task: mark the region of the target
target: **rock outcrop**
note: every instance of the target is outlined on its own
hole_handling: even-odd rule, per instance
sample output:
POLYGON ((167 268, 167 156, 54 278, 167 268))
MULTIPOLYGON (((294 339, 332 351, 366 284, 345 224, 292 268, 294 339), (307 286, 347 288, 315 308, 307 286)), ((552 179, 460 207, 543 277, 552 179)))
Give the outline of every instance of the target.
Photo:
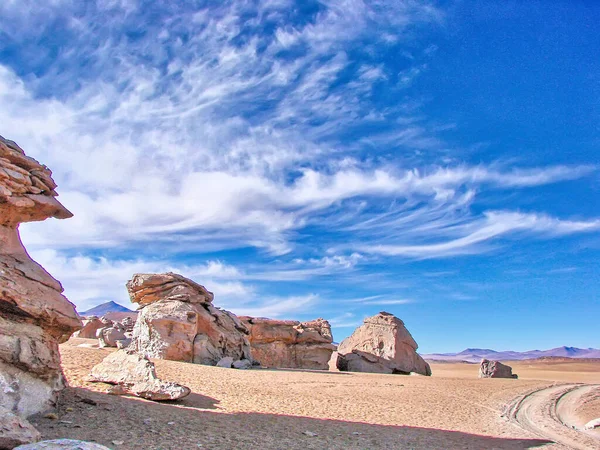
POLYGON ((247 329, 233 313, 212 306, 213 294, 204 287, 180 275, 172 273, 163 274, 137 274, 126 284, 132 302, 137 303, 140 309, 134 329, 130 348, 148 357, 212 365, 217 364, 222 358, 230 356, 235 361, 246 359, 252 361, 247 329))
POLYGON ((73 306, 62 294, 62 285, 30 258, 20 240, 18 226, 21 222, 40 221, 52 217, 63 219, 73 216, 56 198, 55 185, 50 170, 25 154, 15 143, 0 137, 0 406, 24 417, 54 407, 58 392, 65 386, 57 347, 83 325, 73 306))
POLYGON ((334 364, 340 371, 404 374, 415 373, 428 376, 432 374, 429 364, 416 352, 418 345, 400 319, 387 312, 381 312, 377 315, 365 319, 363 324, 354 331, 352 335, 341 342, 337 349, 337 359, 334 364))
POLYGON ((40 433, 27 421, 21 417, 1 407, 0 408, 0 450, 11 449, 20 445, 38 441, 41 437, 40 433))
POLYGON ((479 374, 479 378, 511 378, 515 379, 519 377, 512 373, 512 368, 509 366, 501 363, 497 361, 482 359, 480 365, 479 374))
POLYGON ((55 439, 53 440, 49 440, 38 442, 34 444, 23 445, 15 448, 15 450, 110 450, 108 447, 92 442, 70 439, 55 439))
POLYGON ((100 348, 109 347, 117 347, 119 342, 127 339, 125 332, 125 327, 121 323, 117 322, 113 322, 103 317, 102 320, 105 325, 104 327, 100 328, 96 331, 96 336, 98 339, 98 344, 100 348))
POLYGON ((156 401, 175 400, 183 398, 190 394, 190 389, 175 383, 160 380, 157 376, 155 370, 155 365, 145 357, 131 351, 119 350, 106 357, 103 361, 92 368, 91 373, 91 380, 97 382, 103 382, 116 385, 109 393, 120 395, 133 395, 143 398, 156 401))
POLYGON ((74 333, 73 337, 83 338, 88 339, 92 339, 96 338, 96 333, 98 329, 106 327, 106 324, 99 318, 95 316, 91 316, 83 320, 83 325, 82 329, 74 333))
POLYGON ((261 318, 243 316, 239 318, 250 332, 249 338, 253 356, 263 367, 292 368, 326 370, 332 353, 335 349, 330 325, 325 319, 318 319, 307 322, 261 318))

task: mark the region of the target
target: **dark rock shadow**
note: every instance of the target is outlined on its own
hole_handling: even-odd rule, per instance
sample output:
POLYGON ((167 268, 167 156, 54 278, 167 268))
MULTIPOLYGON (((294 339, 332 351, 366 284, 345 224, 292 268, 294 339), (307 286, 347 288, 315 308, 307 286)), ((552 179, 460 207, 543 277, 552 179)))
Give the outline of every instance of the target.
POLYGON ((142 450, 225 449, 431 449, 528 449, 550 444, 550 441, 539 439, 520 439, 484 436, 455 431, 403 426, 394 426, 263 413, 230 413, 218 412, 218 400, 193 393, 189 399, 178 402, 157 403, 134 398, 108 395, 81 388, 68 388, 62 395, 58 410, 59 420, 51 420, 40 416, 32 418, 32 422, 40 430, 44 439, 71 438, 94 441, 113 449, 142 450))

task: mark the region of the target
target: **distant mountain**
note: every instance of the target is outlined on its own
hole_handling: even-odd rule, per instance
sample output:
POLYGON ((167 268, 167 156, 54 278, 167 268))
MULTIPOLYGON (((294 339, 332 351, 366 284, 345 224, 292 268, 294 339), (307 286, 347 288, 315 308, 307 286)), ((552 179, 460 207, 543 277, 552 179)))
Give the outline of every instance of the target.
POLYGON ((600 349, 591 348, 585 349, 564 346, 548 350, 534 350, 522 352, 510 351, 496 351, 489 349, 484 349, 470 348, 458 353, 424 354, 420 355, 425 359, 435 361, 455 361, 478 362, 483 358, 503 361, 537 359, 535 358, 548 357, 589 358, 600 358, 600 349))
POLYGON ((123 306, 118 304, 113 301, 110 301, 94 307, 86 311, 78 313, 81 316, 92 316, 92 315, 100 317, 105 315, 109 313, 132 313, 134 312, 123 306))

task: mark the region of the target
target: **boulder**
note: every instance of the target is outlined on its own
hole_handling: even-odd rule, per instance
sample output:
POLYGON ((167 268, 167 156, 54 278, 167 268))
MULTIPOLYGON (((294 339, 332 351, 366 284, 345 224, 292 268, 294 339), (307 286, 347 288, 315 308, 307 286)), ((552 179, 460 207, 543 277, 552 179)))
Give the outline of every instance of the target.
POLYGON ((73 337, 83 338, 88 339, 92 339, 96 338, 96 334, 97 330, 106 326, 99 317, 91 316, 83 320, 83 325, 82 329, 74 333, 73 337))
POLYGON ((511 378, 515 379, 519 377, 512 373, 512 368, 509 366, 501 363, 497 361, 482 359, 480 365, 479 374, 479 378, 511 378))
POLYGON ((0 406, 12 412, 25 417, 51 408, 55 405, 58 393, 65 385, 57 346, 83 326, 74 306, 62 295, 63 289, 60 283, 29 257, 19 237, 18 227, 21 222, 41 221, 51 217, 63 219, 73 216, 57 199, 56 185, 52 179, 50 170, 25 154, 16 143, 0 137, 0 406))
POLYGON ((117 340, 116 343, 116 347, 119 349, 124 349, 128 347, 131 343, 131 339, 129 338, 124 338, 126 339, 117 340))
POLYGON ((140 308, 137 320, 134 327, 130 348, 152 358, 216 365, 222 358, 230 356, 233 360, 247 359, 252 360, 247 329, 235 315, 212 305, 213 295, 202 286, 180 275, 172 273, 163 274, 137 274, 126 284, 132 302, 138 303, 140 308))
POLYGON ((244 316, 239 318, 250 332, 249 338, 253 357, 266 367, 312 369, 327 370, 329 361, 332 353, 335 349, 330 325, 324 318, 306 322, 260 318, 244 316))
POLYGON ((399 374, 409 374, 413 372, 427 376, 431 375, 430 367, 416 351, 418 346, 402 321, 388 312, 381 312, 377 315, 365 319, 363 324, 354 331, 352 335, 342 341, 337 348, 337 354, 336 367, 341 371, 399 374))
POLYGON ((116 322, 110 326, 98 329, 97 332, 98 343, 100 348, 109 347, 117 347, 117 342, 128 339, 127 338, 124 327, 120 323, 116 322))
POLYGON ((190 389, 175 383, 160 380, 156 374, 154 364, 145 357, 134 352, 123 350, 118 350, 107 357, 101 362, 92 368, 90 376, 91 381, 108 383, 118 386, 109 393, 123 395, 128 394, 155 401, 174 400, 183 398, 190 394, 190 389))
POLYGON ((225 357, 218 361, 216 365, 217 367, 226 368, 231 368, 234 361, 233 362, 233 358, 228 356, 229 357, 225 357))
POLYGON ((11 449, 17 446, 38 441, 41 437, 40 433, 25 419, 1 407, 0 408, 0 450, 11 449))
POLYGON ((596 418, 598 419, 594 419, 588 422, 584 425, 584 429, 589 430, 595 429, 596 428, 600 428, 600 418, 596 418))
POLYGON ((232 365, 233 369, 246 370, 251 369, 253 365, 252 363, 253 362, 246 359, 241 359, 243 360, 235 361, 232 365))
POLYGON ((38 442, 34 444, 22 445, 14 449, 16 450, 111 450, 107 447, 96 443, 85 441, 70 439, 57 439, 53 440, 49 440, 38 442))

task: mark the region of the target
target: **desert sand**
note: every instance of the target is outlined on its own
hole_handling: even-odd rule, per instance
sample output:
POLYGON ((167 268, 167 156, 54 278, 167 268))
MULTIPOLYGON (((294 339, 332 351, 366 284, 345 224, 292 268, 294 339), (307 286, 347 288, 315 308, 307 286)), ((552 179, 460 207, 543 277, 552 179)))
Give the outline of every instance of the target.
MULTIPOLYGON (((502 415, 513 400, 530 393, 561 385, 600 383, 600 362, 511 362, 520 379, 477 379, 478 365, 454 363, 432 363, 433 377, 266 369, 244 371, 160 360, 155 360, 158 376, 189 386, 193 394, 179 402, 156 403, 131 397, 119 397, 106 394, 108 385, 86 382, 90 368, 115 349, 104 349, 77 347, 81 344, 93 345, 94 340, 72 339, 61 346, 64 371, 70 385, 62 396, 57 419, 38 417, 33 420, 45 439, 65 437, 95 441, 114 449, 393 449, 523 449, 543 446, 550 449, 569 448, 552 442, 502 415)), ((583 407, 571 411, 578 421, 600 416, 600 402, 597 389, 583 407)))

